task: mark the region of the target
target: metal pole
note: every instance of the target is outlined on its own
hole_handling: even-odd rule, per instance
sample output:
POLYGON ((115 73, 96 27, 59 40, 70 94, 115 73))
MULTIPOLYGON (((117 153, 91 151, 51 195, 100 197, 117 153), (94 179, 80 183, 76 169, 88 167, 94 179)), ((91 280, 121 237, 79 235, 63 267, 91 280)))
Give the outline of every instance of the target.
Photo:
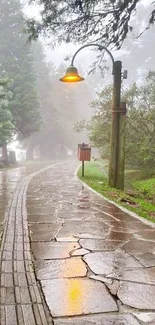
POLYGON ((112 113, 111 136, 110 146, 110 150, 109 171, 109 186, 116 188, 117 188, 117 184, 119 183, 118 166, 119 160, 119 126, 120 108, 120 104, 121 84, 121 71, 122 65, 121 61, 116 61, 114 64, 114 81, 113 92, 112 113))

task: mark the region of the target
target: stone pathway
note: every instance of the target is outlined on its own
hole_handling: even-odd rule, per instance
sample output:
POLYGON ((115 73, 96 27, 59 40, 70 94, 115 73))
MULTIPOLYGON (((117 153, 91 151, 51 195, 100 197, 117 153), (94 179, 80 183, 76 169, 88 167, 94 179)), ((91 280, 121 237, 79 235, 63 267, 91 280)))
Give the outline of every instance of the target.
POLYGON ((1 293, 0 298, 1 308, 0 325, 45 325, 49 324, 60 325, 128 325, 148 324, 155 325, 155 229, 139 220, 132 217, 86 188, 75 178, 74 173, 78 163, 70 161, 58 164, 33 173, 25 178, 18 186, 14 192, 7 209, 0 255, 1 269, 0 278, 1 293))
POLYGON ((155 324, 155 229, 137 219, 130 216, 92 192, 84 188, 74 175, 78 163, 67 162, 38 175, 29 185, 27 199, 27 208, 32 250, 37 279, 41 284, 44 295, 55 325, 83 325, 87 324, 100 325, 124 325, 155 324))
MULTIPOLYGON (((40 286, 36 279, 33 267, 30 248, 28 228, 26 206, 26 196, 27 186, 30 181, 39 172, 35 172, 23 180, 15 189, 8 205, 5 215, 5 219, 3 227, 3 236, 1 245, 0 256, 0 325, 16 325, 18 324, 23 325, 43 325, 52 324, 52 320, 44 300, 40 286)), ((11 170, 11 181, 13 178, 13 172, 18 174, 16 181, 17 184, 21 177, 21 169, 11 170)), ((28 170, 22 168, 23 175, 28 173, 28 170)), ((31 168, 32 171, 35 168, 31 168)), ((7 191, 9 193, 8 188, 7 191)))

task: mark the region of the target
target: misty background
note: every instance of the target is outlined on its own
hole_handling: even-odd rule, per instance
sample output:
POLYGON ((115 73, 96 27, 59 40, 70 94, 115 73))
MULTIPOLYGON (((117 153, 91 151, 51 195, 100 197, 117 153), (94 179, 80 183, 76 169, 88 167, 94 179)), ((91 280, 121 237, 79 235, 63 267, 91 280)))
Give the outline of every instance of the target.
MULTIPOLYGON (((112 76, 111 72, 112 68, 109 58, 105 54, 106 63, 103 61, 103 68, 106 64, 106 68, 101 72, 99 68, 95 69, 94 73, 89 74, 94 62, 97 60, 98 53, 89 49, 85 49, 79 53, 75 60, 75 64, 79 71, 80 75, 85 76, 85 82, 77 84, 64 84, 59 82, 59 78, 65 73, 66 68, 70 63, 70 59, 75 52, 81 45, 67 44, 63 44, 58 47, 53 47, 53 40, 40 38, 37 42, 26 45, 33 56, 33 72, 36 79, 35 83, 41 120, 40 128, 22 134, 22 128, 20 125, 20 130, 21 136, 17 136, 15 131, 12 137, 7 143, 10 150, 15 149, 18 154, 19 159, 27 156, 27 159, 39 158, 44 159, 52 159, 55 155, 60 157, 67 154, 76 154, 77 146, 78 143, 89 142, 88 133, 86 130, 79 132, 75 132, 74 125, 84 120, 89 121, 94 113, 90 103, 97 97, 96 93, 100 92, 107 84, 112 84, 112 76)), ((149 1, 144 0, 138 5, 137 12, 132 18, 133 31, 128 36, 123 45, 121 50, 112 52, 115 59, 122 61, 123 66, 123 70, 128 70, 128 79, 123 81, 123 87, 127 87, 136 81, 140 84, 150 70, 154 70, 155 54, 155 39, 154 41, 155 26, 153 25, 140 37, 137 36, 145 29, 146 24, 146 20, 150 13, 149 1)), ((21 1, 21 11, 24 16, 39 18, 39 7, 31 5, 31 7, 26 0, 21 1)), ((93 154, 97 156, 97 149, 93 154)), ((26 34, 24 38, 26 43, 26 34)))

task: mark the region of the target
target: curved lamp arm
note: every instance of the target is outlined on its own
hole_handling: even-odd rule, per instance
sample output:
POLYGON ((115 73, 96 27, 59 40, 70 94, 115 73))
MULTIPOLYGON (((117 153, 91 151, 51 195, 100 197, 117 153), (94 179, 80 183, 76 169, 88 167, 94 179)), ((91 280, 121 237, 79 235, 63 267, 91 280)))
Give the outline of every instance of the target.
POLYGON ((109 55, 112 61, 113 67, 112 74, 114 74, 114 64, 115 62, 112 54, 111 53, 105 46, 99 45, 95 43, 89 43, 91 44, 87 44, 79 48, 75 53, 73 57, 71 62, 71 66, 75 65, 74 64, 74 61, 77 54, 83 49, 87 47, 94 46, 100 48, 101 50, 105 50, 109 55))

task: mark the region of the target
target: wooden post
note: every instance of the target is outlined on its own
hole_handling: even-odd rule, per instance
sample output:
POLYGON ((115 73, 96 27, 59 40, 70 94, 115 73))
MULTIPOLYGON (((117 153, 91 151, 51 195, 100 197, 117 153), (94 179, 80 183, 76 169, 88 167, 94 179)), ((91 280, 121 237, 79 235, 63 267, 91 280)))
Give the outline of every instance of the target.
POLYGON ((111 132, 110 149, 109 170, 109 185, 112 187, 116 188, 119 181, 117 176, 118 170, 119 147, 119 120, 120 112, 119 114, 120 107, 120 103, 121 83, 121 71, 122 65, 121 61, 117 61, 115 62, 114 63, 114 82, 113 91, 112 112, 112 119, 111 132))
POLYGON ((125 146, 126 128, 126 103, 124 102, 123 101, 120 105, 119 124, 119 143, 118 162, 117 179, 116 188, 119 189, 124 190, 124 180, 125 162, 125 146))
POLYGON ((84 161, 82 161, 82 177, 84 177, 84 161))

